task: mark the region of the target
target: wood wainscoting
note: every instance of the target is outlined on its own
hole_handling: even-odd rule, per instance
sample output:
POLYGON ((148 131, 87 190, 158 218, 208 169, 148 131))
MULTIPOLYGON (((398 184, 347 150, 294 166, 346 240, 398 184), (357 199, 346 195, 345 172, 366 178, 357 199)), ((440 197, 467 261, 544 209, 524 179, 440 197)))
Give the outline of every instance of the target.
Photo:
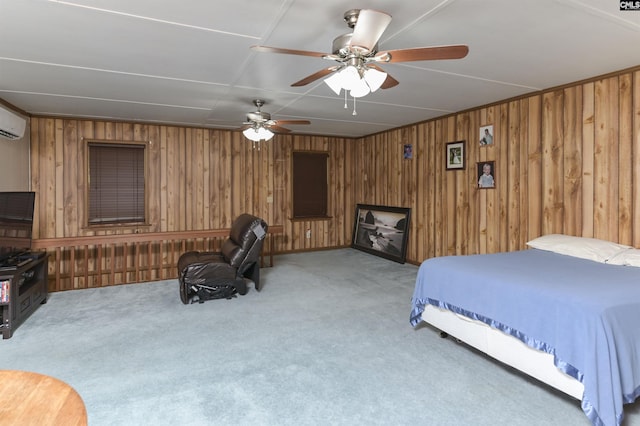
MULTIPOLYGON (((219 251, 222 244, 229 235, 231 229, 217 229, 217 230, 89 236, 66 238, 54 238, 34 240, 32 246, 33 251, 42 250, 49 253, 49 292, 77 289, 82 289, 178 278, 177 263, 181 254, 189 250, 208 251, 219 251)), ((261 266, 265 267, 265 256, 269 257, 269 266, 273 265, 274 242, 275 236, 283 233, 283 226, 269 226, 266 239, 261 255, 261 266)))

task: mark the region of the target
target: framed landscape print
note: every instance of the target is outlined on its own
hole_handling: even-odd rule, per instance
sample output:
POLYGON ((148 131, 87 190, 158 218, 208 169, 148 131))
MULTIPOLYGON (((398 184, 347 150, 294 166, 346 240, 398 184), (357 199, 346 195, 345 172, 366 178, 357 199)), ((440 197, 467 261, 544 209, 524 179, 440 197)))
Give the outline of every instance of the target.
POLYGON ((410 214, 410 209, 406 208, 358 204, 356 208, 352 241, 352 247, 356 249, 401 263, 405 263, 410 214))
POLYGON ((465 141, 458 141, 456 142, 451 142, 446 144, 446 170, 459 170, 464 169, 465 147, 464 148, 465 141))

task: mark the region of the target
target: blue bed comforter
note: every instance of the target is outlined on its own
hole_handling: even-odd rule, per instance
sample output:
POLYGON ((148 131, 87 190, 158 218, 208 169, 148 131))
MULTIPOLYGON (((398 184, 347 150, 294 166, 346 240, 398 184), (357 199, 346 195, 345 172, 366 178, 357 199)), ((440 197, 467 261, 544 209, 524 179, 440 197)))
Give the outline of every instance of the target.
POLYGON ((429 259, 423 262, 418 273, 412 303, 410 322, 415 326, 418 322, 426 304, 435 305, 484 322, 519 339, 531 347, 552 354, 557 367, 584 384, 582 408, 594 426, 620 425, 623 417, 623 404, 633 402, 640 394, 640 268, 610 265, 534 249, 514 252, 483 255, 449 256, 429 259))

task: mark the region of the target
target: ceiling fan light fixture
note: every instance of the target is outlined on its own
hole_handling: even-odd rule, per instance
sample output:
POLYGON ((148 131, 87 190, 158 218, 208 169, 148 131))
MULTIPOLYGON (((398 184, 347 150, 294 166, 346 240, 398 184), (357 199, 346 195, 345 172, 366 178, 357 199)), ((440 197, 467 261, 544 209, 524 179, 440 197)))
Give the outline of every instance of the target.
POLYGON ((329 77, 324 80, 327 85, 338 95, 339 95, 342 89, 349 91, 355 87, 359 87, 361 76, 356 67, 349 65, 334 73, 329 77))
POLYGON ((337 73, 341 79, 342 87, 346 90, 353 90, 351 89, 360 83, 361 77, 356 67, 349 65, 337 73))
POLYGON ((365 79, 372 93, 379 89, 387 78, 387 73, 371 68, 367 68, 364 73, 364 81, 365 79))
POLYGON ((339 95, 342 89, 342 79, 339 72, 335 72, 337 73, 334 73, 329 77, 324 80, 324 82, 337 94, 335 95, 339 95))
POLYGON ((363 97, 381 87, 387 76, 386 73, 373 69, 369 69, 363 70, 351 65, 349 65, 324 80, 327 85, 338 95, 340 94, 342 89, 348 92, 354 97, 363 97))
POLYGON ((261 140, 269 141, 274 135, 274 133, 267 129, 261 126, 257 128, 251 127, 244 130, 243 133, 246 138, 254 142, 258 142, 261 140))
POLYGON ((350 91, 350 95, 355 98, 363 97, 370 93, 371 91, 369 86, 364 78, 359 80, 356 84, 351 87, 350 91))
POLYGON ((248 139, 252 141, 256 142, 260 140, 257 130, 253 128, 248 128, 243 131, 244 136, 248 139))
POLYGON ((261 139, 267 141, 274 137, 274 133, 272 132, 268 129, 264 127, 260 127, 257 132, 260 138, 261 139))

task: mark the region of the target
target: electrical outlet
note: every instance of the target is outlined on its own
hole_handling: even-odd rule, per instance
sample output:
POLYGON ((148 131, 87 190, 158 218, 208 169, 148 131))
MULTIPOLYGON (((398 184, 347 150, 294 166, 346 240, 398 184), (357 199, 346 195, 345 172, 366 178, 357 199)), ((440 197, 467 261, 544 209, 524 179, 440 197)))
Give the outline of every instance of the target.
POLYGON ((312 230, 308 229, 306 231, 306 238, 309 239, 311 238, 311 231, 312 230))

